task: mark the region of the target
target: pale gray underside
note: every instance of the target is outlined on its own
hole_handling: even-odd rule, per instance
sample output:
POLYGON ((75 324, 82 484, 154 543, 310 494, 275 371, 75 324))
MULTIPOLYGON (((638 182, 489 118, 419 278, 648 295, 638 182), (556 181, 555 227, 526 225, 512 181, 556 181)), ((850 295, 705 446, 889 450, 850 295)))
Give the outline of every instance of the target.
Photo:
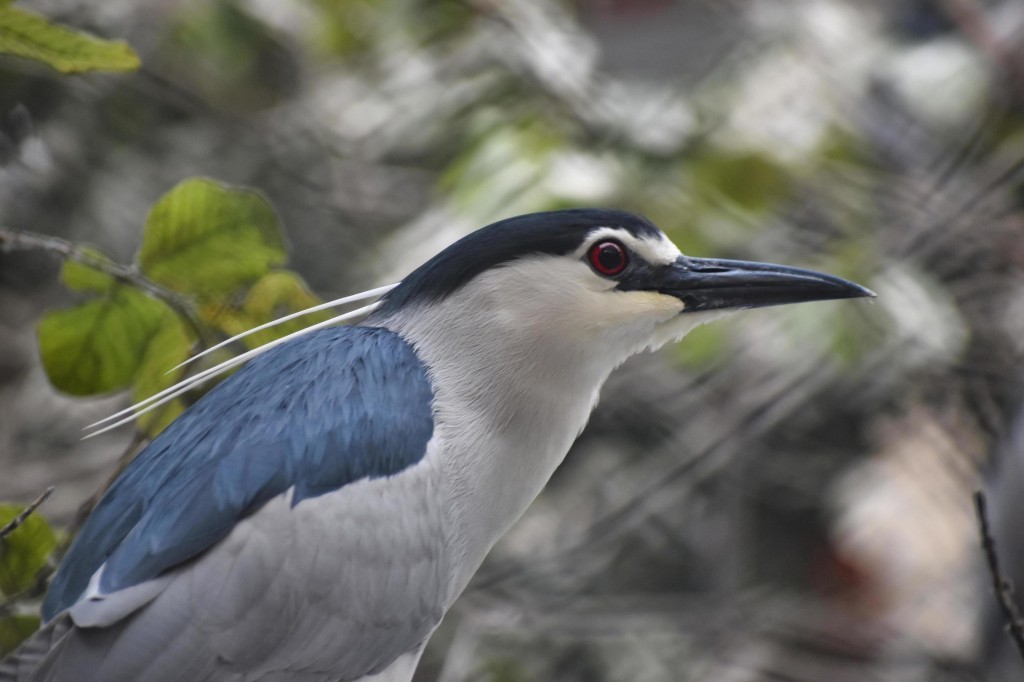
MULTIPOLYGON (((426 461, 394 477, 355 483, 336 493, 304 501, 292 509, 284 495, 269 502, 262 510, 241 522, 225 540, 197 560, 170 573, 163 591, 133 614, 109 627, 69 629, 64 635, 39 635, 43 648, 57 640, 39 669, 17 680, 129 681, 354 680, 386 670, 401 655, 417 651, 439 622, 451 598, 439 506, 431 500, 433 469, 426 461)), ((90 604, 90 616, 102 618, 103 601, 90 604)), ((112 608, 124 609, 123 601, 112 608)))

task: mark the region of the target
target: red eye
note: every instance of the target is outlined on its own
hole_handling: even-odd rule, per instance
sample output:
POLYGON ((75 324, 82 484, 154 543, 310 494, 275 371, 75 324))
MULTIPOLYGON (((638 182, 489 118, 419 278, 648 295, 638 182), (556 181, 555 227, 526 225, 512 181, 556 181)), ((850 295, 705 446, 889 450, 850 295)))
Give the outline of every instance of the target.
POLYGON ((616 241, 603 241, 595 244, 589 250, 588 257, 590 264, 599 274, 609 277, 615 276, 621 273, 629 262, 625 249, 616 241))

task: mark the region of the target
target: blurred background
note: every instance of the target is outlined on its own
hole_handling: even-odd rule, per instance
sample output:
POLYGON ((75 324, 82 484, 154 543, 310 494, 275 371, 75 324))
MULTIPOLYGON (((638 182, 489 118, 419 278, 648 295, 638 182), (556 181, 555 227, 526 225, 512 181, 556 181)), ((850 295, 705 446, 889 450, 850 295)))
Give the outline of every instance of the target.
MULTIPOLYGON (((0 57, 0 227, 42 233, 97 247, 120 264, 133 261, 150 207, 184 178, 200 175, 262 192, 280 219, 292 270, 323 300, 395 280, 462 234, 511 214, 573 206, 611 206, 648 215, 690 255, 766 260, 820 269, 853 279, 877 291, 875 302, 820 303, 742 313, 698 330, 677 346, 634 359, 613 375, 590 424, 543 495, 494 551, 429 645, 416 681, 815 681, 1024 679, 1024 665, 1002 631, 981 554, 970 494, 986 481, 1004 570, 1024 577, 1024 425, 1018 427, 1024 331, 1024 1, 1011 0, 33 0, 17 4, 62 24, 131 43, 143 62, 135 73, 64 76, 31 61, 0 57)), ((41 361, 36 328, 44 315, 82 300, 62 284, 54 254, 32 249, 0 252, 0 500, 26 503, 51 484, 57 490, 38 513, 65 528, 140 438, 129 427, 80 443, 81 427, 130 403, 127 392, 75 398, 53 388, 41 361)))

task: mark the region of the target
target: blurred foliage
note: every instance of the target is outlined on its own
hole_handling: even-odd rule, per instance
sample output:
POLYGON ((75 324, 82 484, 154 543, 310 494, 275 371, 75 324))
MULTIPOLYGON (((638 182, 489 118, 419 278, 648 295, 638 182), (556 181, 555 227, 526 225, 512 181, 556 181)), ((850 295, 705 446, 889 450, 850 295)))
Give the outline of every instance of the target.
POLYGON ((16 648, 24 640, 38 629, 41 621, 40 616, 29 614, 16 614, 0 617, 0 656, 5 655, 16 648))
MULTIPOLYGON (((66 262, 62 281, 83 299, 77 306, 48 313, 39 328, 43 361, 53 385, 74 396, 129 389, 135 401, 170 385, 187 371, 164 373, 194 351, 319 301, 311 290, 351 292, 371 278, 392 281, 470 229, 512 214, 579 205, 615 206, 646 214, 688 254, 778 261, 830 271, 878 290, 876 304, 820 304, 762 311, 698 328, 681 343, 616 373, 589 428, 539 504, 482 569, 497 614, 512 613, 509 639, 555 641, 552 632, 574 632, 597 643, 574 657, 614 665, 601 638, 620 633, 631 651, 657 639, 632 628, 659 609, 637 599, 632 610, 610 608, 596 636, 586 634, 594 613, 573 614, 574 599, 644 590, 688 594, 699 584, 715 599, 692 607, 694 623, 656 623, 679 636, 663 652, 635 657, 607 679, 722 679, 699 667, 701 649, 724 665, 784 648, 747 616, 773 612, 768 602, 734 599, 781 580, 826 613, 834 632, 863 634, 871 628, 842 618, 870 612, 912 641, 911 653, 959 652, 955 623, 977 603, 964 596, 962 565, 947 568, 953 587, 926 579, 944 560, 889 534, 900 531, 930 547, 963 547, 955 490, 897 489, 891 479, 873 480, 863 470, 910 452, 913 482, 927 487, 934 472, 973 487, 977 465, 1020 400, 1020 159, 1024 129, 1019 93, 992 74, 1011 70, 945 14, 944 3, 823 0, 748 3, 502 2, 447 0, 217 0, 171 3, 153 20, 149 5, 81 9, 84 27, 114 15, 144 55, 148 71, 86 90, 0 69, 0 108, 14 124, 1 124, 0 221, 106 245, 135 244, 131 224, 159 194, 183 177, 200 172, 261 189, 259 193, 198 178, 182 182, 152 205, 134 267, 156 290, 82 263, 66 262), (838 602, 818 592, 819 572, 842 570, 855 574, 838 602), (834 519, 882 509, 886 518, 848 530, 834 519), (901 575, 914 575, 916 584, 866 598, 857 580, 881 590, 901 575), (296 272, 284 268, 287 255, 278 213, 291 230, 296 272), (23 100, 41 124, 33 137, 17 104, 23 100), (852 496, 843 492, 850 471, 869 481, 852 496), (833 553, 844 560, 821 569, 807 557, 833 553), (902 574, 878 558, 899 547, 902 574), (938 530, 913 526, 923 520, 946 519, 938 530), (859 553, 852 539, 886 549, 859 553), (628 71, 631 56, 653 66, 628 71), (993 87, 956 90, 957 81, 993 87)), ((596 679, 558 673, 558 654, 531 644, 528 667, 467 645, 440 652, 450 679, 596 679)), ((250 336, 187 370, 193 371, 328 317, 324 311, 250 336)), ((138 420, 146 436, 158 432, 186 403, 138 420)), ((815 609, 784 594, 780 609, 811 625, 815 609)), ((848 679, 904 679, 859 668, 848 679)), ((981 3, 1013 18, 1013 1, 981 3)), ((863 654, 862 642, 850 635, 841 646, 863 654)), ((763 677, 802 679, 785 671, 764 671, 763 677)), ((1 643, 16 623, 0 620, 1 643)))
MULTIPOLYGON (((0 539, 0 614, 0 657, 12 650, 39 627, 40 618, 33 613, 21 613, 10 607, 19 596, 33 589, 40 580, 58 541, 57 534, 43 518, 36 514, 31 514, 14 530, 0 539)), ((23 506, 0 504, 0 528, 4 528, 25 510, 23 506)))
POLYGON ((487 661, 480 672, 476 677, 483 682, 526 682, 530 679, 521 663, 515 659, 503 657, 495 657, 487 661))
POLYGON ((343 56, 365 49, 372 45, 376 28, 382 19, 381 15, 390 3, 379 0, 353 0, 349 2, 334 2, 330 0, 317 0, 319 25, 313 41, 314 45, 328 53, 343 56))
POLYGON ((194 3, 185 10, 176 13, 175 20, 166 32, 156 58, 169 76, 194 89, 206 100, 231 108, 252 111, 271 106, 280 101, 282 95, 293 87, 295 75, 289 67, 289 62, 275 33, 265 24, 241 9, 237 3, 224 0, 215 0, 208 2, 194 3))
POLYGON ((675 356, 683 366, 697 369, 712 366, 715 359, 720 358, 725 354, 728 340, 728 328, 721 324, 700 325, 686 335, 686 343, 677 344, 671 347, 675 356))
POLYGON ((781 165, 765 154, 749 151, 736 153, 725 150, 708 149, 706 153, 697 154, 690 161, 694 182, 700 196, 715 195, 743 210, 754 212, 769 212, 790 196, 793 184, 788 175, 781 165))
MULTIPOLYGON (((62 267, 62 279, 67 287, 88 297, 76 307, 47 313, 38 327, 42 362, 54 387, 74 396, 90 396, 132 387, 134 401, 140 401, 175 384, 185 371, 177 366, 186 360, 197 340, 219 334, 233 335, 282 316, 320 303, 295 273, 277 268, 287 259, 279 221, 266 200, 255 191, 229 187, 201 177, 181 182, 154 204, 146 221, 135 266, 140 277, 164 288, 174 305, 154 296, 152 290, 130 280, 118 279, 98 268, 111 259, 94 250, 85 252, 99 263, 97 267, 70 260, 62 267)), ((181 398, 139 417, 139 425, 149 437, 158 433, 185 408, 181 398)), ((305 326, 309 321, 282 325, 252 335, 246 342, 261 345, 305 326)), ((315 322, 327 317, 322 313, 309 316, 315 322)))
POLYGON ((319 19, 312 43, 327 54, 343 58, 381 47, 394 40, 410 39, 417 47, 425 47, 434 42, 456 39, 460 33, 469 27, 477 14, 474 3, 461 0, 356 0, 337 2, 330 0, 314 0, 319 19))
POLYGON ((138 56, 130 46, 124 42, 102 40, 49 22, 46 18, 25 10, 11 6, 11 0, 0 1, 0 54, 6 54, 42 62, 63 73, 73 73, 89 71, 131 71, 137 69, 140 64, 138 56))
MULTIPOLYGON (((0 594, 7 597, 30 588, 57 544, 57 537, 55 532, 43 518, 36 514, 31 514, 9 535, 0 539, 0 594)), ((0 527, 7 525, 24 510, 23 506, 4 504, 0 506, 0 527)))

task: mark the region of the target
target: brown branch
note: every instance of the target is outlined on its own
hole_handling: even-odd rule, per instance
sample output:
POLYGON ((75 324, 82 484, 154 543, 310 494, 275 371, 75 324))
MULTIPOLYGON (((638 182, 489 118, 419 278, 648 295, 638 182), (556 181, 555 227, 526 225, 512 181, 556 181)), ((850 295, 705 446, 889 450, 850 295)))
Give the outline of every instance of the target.
POLYGON ((54 487, 50 486, 31 503, 20 513, 2 528, 0 528, 0 542, 22 525, 31 514, 42 504, 43 504, 54 491, 54 487))
POLYGON ((23 231, 18 231, 0 228, 0 252, 19 250, 41 250, 55 255, 66 260, 72 260, 100 271, 122 282, 138 288, 166 304, 188 323, 204 347, 210 346, 205 330, 188 299, 144 276, 135 266, 116 263, 96 256, 75 243, 58 237, 23 231))
POLYGON ((1011 581, 1005 577, 1000 568, 995 541, 991 534, 987 514, 986 498, 981 490, 974 492, 974 504, 979 526, 981 544, 986 560, 994 591, 1006 624, 1005 628, 1016 646, 1024 661, 1024 620, 1014 598, 1014 589, 1011 581))

